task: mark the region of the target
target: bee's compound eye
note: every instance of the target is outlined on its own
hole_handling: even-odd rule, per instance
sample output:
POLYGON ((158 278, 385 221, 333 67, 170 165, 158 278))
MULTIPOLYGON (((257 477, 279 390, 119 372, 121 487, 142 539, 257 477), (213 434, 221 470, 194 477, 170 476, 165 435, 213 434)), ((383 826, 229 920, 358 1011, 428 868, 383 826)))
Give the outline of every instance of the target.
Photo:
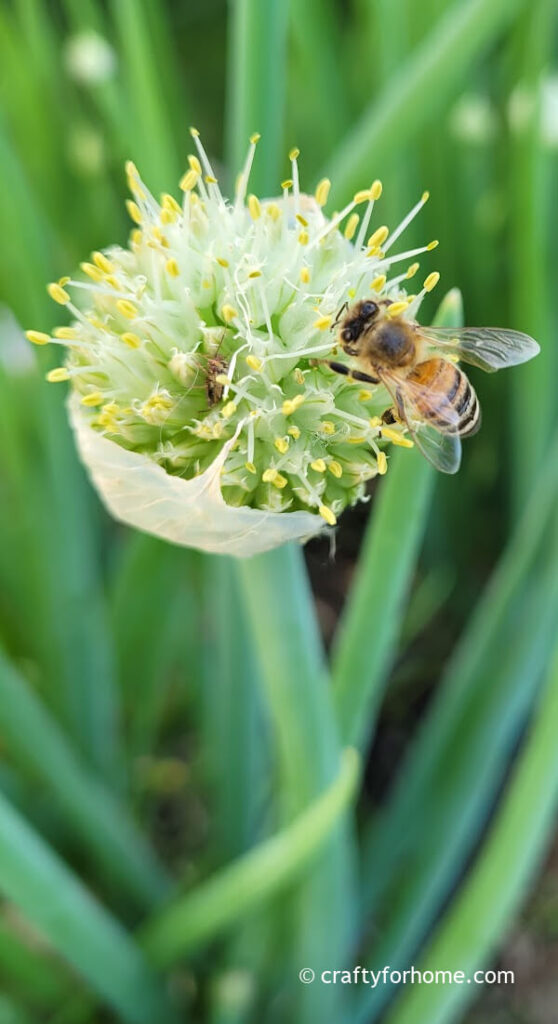
POLYGON ((360 315, 364 318, 369 318, 376 314, 378 310, 378 306, 375 302, 371 301, 365 301, 361 308, 360 315))

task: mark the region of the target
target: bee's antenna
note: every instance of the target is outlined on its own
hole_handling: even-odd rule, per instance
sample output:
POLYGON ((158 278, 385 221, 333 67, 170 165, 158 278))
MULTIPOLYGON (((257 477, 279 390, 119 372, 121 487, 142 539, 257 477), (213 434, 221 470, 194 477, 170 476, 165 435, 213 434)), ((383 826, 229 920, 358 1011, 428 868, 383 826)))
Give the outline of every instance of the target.
POLYGON ((342 306, 338 312, 336 317, 332 324, 330 329, 333 330, 338 324, 344 312, 348 307, 349 304, 347 300, 342 306))

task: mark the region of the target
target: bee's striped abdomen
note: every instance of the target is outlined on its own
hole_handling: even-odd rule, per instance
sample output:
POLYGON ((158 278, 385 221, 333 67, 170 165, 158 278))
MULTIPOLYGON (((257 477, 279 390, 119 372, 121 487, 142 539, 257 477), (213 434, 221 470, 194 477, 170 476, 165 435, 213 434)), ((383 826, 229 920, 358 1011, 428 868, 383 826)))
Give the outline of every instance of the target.
POLYGON ((422 362, 415 366, 407 378, 408 383, 416 386, 415 407, 421 417, 442 432, 465 436, 473 433, 480 427, 480 408, 476 394, 467 377, 459 367, 447 359, 433 358, 422 362))

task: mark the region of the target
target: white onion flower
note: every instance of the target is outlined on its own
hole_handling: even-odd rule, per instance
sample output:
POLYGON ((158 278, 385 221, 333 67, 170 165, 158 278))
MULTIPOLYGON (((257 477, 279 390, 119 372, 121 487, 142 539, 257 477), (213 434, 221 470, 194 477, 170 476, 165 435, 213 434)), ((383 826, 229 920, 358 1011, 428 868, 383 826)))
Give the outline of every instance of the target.
POLYGON ((71 380, 69 410, 80 453, 103 500, 116 518, 169 540, 209 551, 248 556, 292 540, 303 540, 334 523, 343 509, 365 497, 366 481, 387 469, 386 432, 392 442, 410 446, 402 427, 381 431, 381 416, 392 403, 383 386, 362 388, 319 361, 334 353, 335 336, 331 329, 341 305, 364 296, 390 298, 403 315, 415 316, 423 296, 439 277, 430 273, 419 295, 408 296, 404 286, 418 268, 415 257, 438 243, 397 254, 394 243, 428 198, 427 192, 394 231, 369 225, 383 186, 377 180, 331 217, 324 216, 330 182, 323 179, 312 196, 300 192, 296 149, 291 152, 292 174, 277 199, 261 200, 249 192, 249 177, 258 137, 253 136, 232 203, 224 198, 196 130, 191 131, 197 149, 181 182, 182 202, 169 195, 154 199, 131 162, 126 165, 132 197, 127 206, 135 226, 127 248, 111 247, 80 266, 84 276, 49 284, 50 297, 70 310, 74 321, 49 335, 29 330, 27 338, 40 345, 51 341, 68 349, 65 364, 47 374, 50 381, 71 380))

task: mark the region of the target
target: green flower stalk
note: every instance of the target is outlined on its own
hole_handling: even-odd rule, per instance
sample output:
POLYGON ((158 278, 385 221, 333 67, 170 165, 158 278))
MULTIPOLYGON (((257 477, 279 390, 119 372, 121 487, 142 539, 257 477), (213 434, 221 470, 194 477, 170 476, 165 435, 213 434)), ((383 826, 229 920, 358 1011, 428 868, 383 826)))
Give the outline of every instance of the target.
POLYGON ((126 249, 114 245, 81 264, 82 276, 48 285, 51 297, 70 311, 74 321, 49 335, 29 330, 29 340, 66 346, 66 363, 47 374, 50 381, 70 380, 69 412, 79 451, 103 500, 116 518, 180 544, 243 556, 255 554, 294 539, 302 540, 335 523, 340 512, 365 497, 367 480, 387 470, 386 441, 411 446, 402 424, 386 429, 380 418, 393 403, 383 386, 360 387, 320 362, 335 353, 334 323, 342 304, 365 297, 391 299, 398 314, 415 318, 421 301, 440 276, 431 272, 418 295, 409 296, 404 287, 419 267, 414 257, 435 247, 436 242, 405 252, 394 251, 401 234, 427 200, 427 192, 394 231, 369 225, 383 186, 378 180, 357 195, 342 211, 325 216, 330 182, 322 179, 312 197, 300 191, 296 149, 290 152, 292 171, 278 199, 262 200, 249 192, 249 177, 258 137, 253 135, 232 203, 224 197, 196 130, 191 132, 197 150, 181 182, 182 202, 167 194, 157 202, 130 161, 126 168, 132 199, 126 204, 135 226, 126 249))

